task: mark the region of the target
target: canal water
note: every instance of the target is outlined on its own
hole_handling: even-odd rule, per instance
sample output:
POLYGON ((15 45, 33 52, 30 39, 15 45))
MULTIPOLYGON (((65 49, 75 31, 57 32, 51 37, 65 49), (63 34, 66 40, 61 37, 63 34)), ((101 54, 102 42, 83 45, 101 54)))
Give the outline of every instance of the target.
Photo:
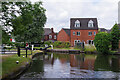
POLYGON ((45 55, 46 54, 41 54, 34 58, 33 57, 33 62, 29 69, 22 75, 20 76, 18 80, 26 79, 31 79, 31 80, 35 78, 97 78, 99 79, 104 78, 109 80, 110 78, 114 78, 115 80, 119 80, 120 78, 120 56, 109 55, 95 55, 79 54, 70 54, 54 53, 48 53, 45 55))

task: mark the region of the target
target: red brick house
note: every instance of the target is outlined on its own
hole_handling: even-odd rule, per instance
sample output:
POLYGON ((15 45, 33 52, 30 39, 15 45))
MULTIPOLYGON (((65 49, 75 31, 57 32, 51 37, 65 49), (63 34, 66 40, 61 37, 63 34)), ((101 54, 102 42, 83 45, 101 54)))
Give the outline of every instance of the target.
POLYGON ((60 30, 57 36, 57 41, 64 41, 62 42, 69 41, 70 43, 70 29, 68 29, 62 28, 61 31, 60 30))
MULTIPOLYGON (((68 41, 70 41, 71 45, 72 46, 73 46, 77 43, 84 42, 86 44, 94 44, 93 41, 95 36, 98 32, 98 27, 97 18, 71 18, 70 21, 70 30, 69 28, 70 32, 69 40, 67 40, 68 41)), ((57 38, 59 38, 56 40, 61 41, 67 41, 66 40, 67 37, 66 36, 67 32, 65 35, 65 31, 62 31, 65 29, 62 29, 58 34, 57 38)))
POLYGON ((57 40, 57 33, 54 32, 52 27, 51 29, 49 28, 44 28, 44 41, 49 41, 49 40, 53 41, 53 42, 57 40))

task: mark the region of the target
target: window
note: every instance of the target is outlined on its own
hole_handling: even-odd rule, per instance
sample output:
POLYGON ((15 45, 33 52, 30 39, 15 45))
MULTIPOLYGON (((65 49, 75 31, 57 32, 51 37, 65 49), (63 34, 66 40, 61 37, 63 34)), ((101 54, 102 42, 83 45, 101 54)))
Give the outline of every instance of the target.
POLYGON ((91 36, 92 34, 92 32, 88 32, 88 35, 91 36))
POLYGON ((75 32, 73 32, 73 35, 75 35, 75 32))
POLYGON ((80 23, 79 20, 76 20, 75 23, 75 27, 80 27, 80 23))
POLYGON ((77 36, 80 36, 80 32, 77 32, 77 36))
POLYGON ((96 35, 96 32, 94 32, 94 35, 96 35))
POLYGON ((94 45, 94 44, 93 40, 87 40, 87 43, 90 44, 94 45))
POLYGON ((49 39, 52 39, 52 35, 49 35, 49 39))
POLYGON ((56 35, 54 35, 54 39, 56 39, 56 35))
POLYGON ((74 40, 74 46, 80 44, 82 42, 79 40, 74 40))
POLYGON ((94 23, 91 19, 88 23, 88 27, 94 27, 93 23, 94 23))

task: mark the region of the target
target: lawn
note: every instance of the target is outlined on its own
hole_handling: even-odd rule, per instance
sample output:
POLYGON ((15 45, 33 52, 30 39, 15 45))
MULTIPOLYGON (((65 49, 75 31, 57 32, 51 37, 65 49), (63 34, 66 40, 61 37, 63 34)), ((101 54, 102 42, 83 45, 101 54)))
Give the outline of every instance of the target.
MULTIPOLYGON (((25 55, 25 50, 23 50, 21 54, 23 54, 19 57, 18 58, 17 54, 11 55, 5 55, 7 54, 2 55, 2 64, 0 61, 0 63, 2 66, 2 76, 0 76, 0 78, 3 77, 5 77, 6 76, 12 72, 17 71, 20 67, 25 65, 26 63, 31 61, 31 59, 32 55, 28 55, 27 59, 26 57, 23 58, 24 55, 25 57, 24 53, 25 55), (19 64, 16 64, 16 61, 19 61, 19 64)), ((34 50, 36 51, 32 51, 33 54, 35 53, 42 52, 39 50, 34 50)), ((28 54, 32 54, 31 53, 31 51, 28 51, 28 54)), ((0 67, 1 67, 1 66, 0 65, 0 67)))

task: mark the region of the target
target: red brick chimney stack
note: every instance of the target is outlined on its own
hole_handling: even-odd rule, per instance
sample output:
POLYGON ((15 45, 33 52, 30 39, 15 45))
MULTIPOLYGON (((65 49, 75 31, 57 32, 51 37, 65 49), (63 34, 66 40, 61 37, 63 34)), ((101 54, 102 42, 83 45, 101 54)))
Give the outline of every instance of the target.
POLYGON ((54 32, 53 29, 54 28, 51 28, 52 34, 54 32))

